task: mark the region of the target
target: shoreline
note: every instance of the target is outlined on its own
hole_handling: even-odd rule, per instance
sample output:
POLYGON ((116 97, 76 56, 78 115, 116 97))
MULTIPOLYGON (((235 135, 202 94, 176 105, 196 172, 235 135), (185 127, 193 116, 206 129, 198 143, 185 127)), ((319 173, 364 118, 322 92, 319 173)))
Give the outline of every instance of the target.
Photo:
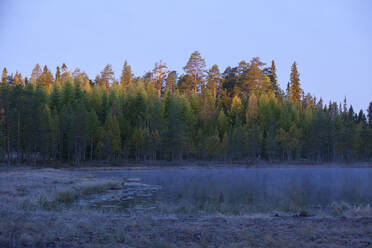
POLYGON ((275 161, 271 162, 261 160, 256 162, 244 161, 220 162, 222 161, 176 161, 172 162, 170 161, 141 161, 137 162, 133 161, 122 161, 118 162, 102 161, 90 162, 92 161, 85 162, 79 165, 75 165, 68 163, 62 163, 57 161, 38 164, 36 165, 26 164, 16 165, 14 164, 10 166, 4 163, 0 163, 0 171, 11 169, 45 169, 49 168, 54 169, 79 170, 95 170, 99 169, 104 170, 148 170, 171 169, 236 169, 240 168, 253 169, 282 168, 372 168, 372 162, 335 162, 329 163, 325 162, 321 163, 313 163, 302 161, 293 161, 287 162, 275 161))
POLYGON ((67 163, 51 163, 35 165, 29 165, 25 164, 19 165, 14 165, 0 164, 0 172, 5 170, 6 171, 13 169, 48 169, 81 170, 149 170, 172 169, 252 169, 285 168, 372 168, 372 162, 334 163, 313 163, 293 161, 294 162, 274 162, 260 161, 256 163, 252 163, 244 161, 226 162, 204 161, 189 161, 179 162, 159 161, 133 162, 133 161, 117 163, 113 163, 105 161, 98 161, 96 162, 88 162, 78 165, 74 165, 67 163))

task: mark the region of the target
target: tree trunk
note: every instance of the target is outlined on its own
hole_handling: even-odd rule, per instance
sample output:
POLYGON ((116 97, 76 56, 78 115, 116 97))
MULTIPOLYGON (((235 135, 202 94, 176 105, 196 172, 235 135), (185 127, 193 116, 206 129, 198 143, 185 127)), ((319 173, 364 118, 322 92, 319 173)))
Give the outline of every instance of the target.
POLYGON ((8 152, 7 161, 7 162, 10 167, 11 161, 11 151, 10 140, 10 136, 9 119, 9 115, 8 111, 10 110, 6 110, 6 124, 7 140, 7 154, 8 152))
POLYGON ((20 164, 21 160, 21 139, 20 135, 21 137, 20 130, 20 112, 18 109, 18 114, 17 131, 17 163, 20 164))
POLYGON ((93 160, 93 138, 91 138, 90 147, 90 160, 93 160))

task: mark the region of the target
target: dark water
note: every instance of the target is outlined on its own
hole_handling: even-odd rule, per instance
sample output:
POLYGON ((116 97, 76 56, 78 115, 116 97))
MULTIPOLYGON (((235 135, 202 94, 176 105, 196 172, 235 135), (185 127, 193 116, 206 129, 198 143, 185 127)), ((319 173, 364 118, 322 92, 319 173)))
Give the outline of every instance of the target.
POLYGON ((236 168, 232 169, 173 169, 118 171, 95 171, 96 176, 107 177, 140 178, 143 185, 138 194, 133 192, 137 186, 128 186, 125 193, 119 198, 103 199, 101 203, 108 202, 126 209, 135 208, 150 209, 166 213, 183 213, 187 214, 208 213, 242 214, 251 213, 266 213, 272 211, 279 211, 294 212, 302 210, 315 211, 333 211, 337 204, 343 204, 348 207, 367 206, 372 202, 372 169, 364 168, 269 168, 253 169, 236 168), (132 197, 128 201, 126 197, 129 192, 132 197), (150 185, 161 186, 160 188, 155 189, 150 185), (145 191, 147 184, 149 191, 145 191))

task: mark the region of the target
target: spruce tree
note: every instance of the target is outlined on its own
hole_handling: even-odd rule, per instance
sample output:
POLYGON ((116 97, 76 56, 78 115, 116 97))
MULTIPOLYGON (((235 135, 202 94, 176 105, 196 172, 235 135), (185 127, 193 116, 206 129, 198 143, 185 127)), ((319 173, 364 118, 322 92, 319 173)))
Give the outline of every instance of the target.
POLYGON ((292 65, 291 69, 290 78, 290 86, 289 90, 290 100, 292 103, 296 103, 300 105, 301 103, 302 90, 300 86, 300 81, 299 74, 297 68, 297 64, 295 61, 292 65))
POLYGON ((157 70, 144 76, 136 78, 131 74, 129 65, 125 64, 121 79, 123 85, 129 86, 125 94, 121 93, 116 82, 103 73, 102 78, 98 76, 96 82, 105 85, 107 77, 113 83, 110 88, 92 86, 87 74, 76 68, 71 75, 64 63, 56 75, 56 82, 58 78, 65 83, 58 88, 56 83, 50 92, 48 88, 53 84, 53 76, 45 65, 43 72, 38 65, 33 70, 32 80, 37 84, 27 84, 23 87, 22 73, 16 72, 14 76, 3 72, 0 87, 0 159, 13 163, 18 153, 17 162, 33 163, 39 160, 64 160, 78 164, 82 160, 103 158, 116 159, 123 155, 129 159, 248 159, 307 159, 315 162, 345 160, 349 161, 370 160, 372 156, 372 101, 369 105, 366 116, 363 111, 355 112, 349 103, 345 102, 339 106, 334 102, 324 104, 322 98, 318 101, 309 94, 304 94, 300 87, 300 82, 296 64, 292 66, 291 79, 288 88, 288 100, 279 99, 266 90, 276 82, 275 63, 261 71, 262 62, 255 58, 250 63, 242 62, 237 67, 228 67, 221 78, 218 72, 218 67, 214 66, 209 70, 206 87, 202 87, 200 94, 190 94, 195 91, 193 74, 181 75, 177 85, 177 72, 168 73, 166 80, 166 90, 163 98, 157 97, 153 84, 159 79, 157 70), (246 82, 253 82, 256 89, 251 91, 247 97, 242 94, 242 88, 246 82), (130 83, 124 83, 124 74, 128 76, 130 83), (213 100, 214 95, 218 95, 218 101, 213 100), (304 106, 298 109, 298 103, 304 106))
POLYGON ((55 80, 56 78, 56 83, 59 82, 60 82, 61 78, 60 68, 58 65, 56 68, 56 73, 55 80))
POLYGON ((7 76, 7 70, 5 66, 2 72, 1 81, 1 82, 4 86, 5 85, 8 83, 7 76))
POLYGON ((371 129, 372 129, 372 100, 369 104, 369 106, 367 110, 368 120, 368 124, 371 129))
POLYGON ((269 76, 271 84, 272 89, 276 97, 280 97, 281 96, 281 92, 280 88, 278 84, 276 70, 276 66, 274 60, 272 60, 271 66, 269 70, 269 76))
POLYGON ((120 79, 120 84, 123 88, 125 92, 127 91, 130 83, 132 79, 132 76, 131 67, 132 66, 128 65, 127 60, 125 60, 122 71, 120 79))

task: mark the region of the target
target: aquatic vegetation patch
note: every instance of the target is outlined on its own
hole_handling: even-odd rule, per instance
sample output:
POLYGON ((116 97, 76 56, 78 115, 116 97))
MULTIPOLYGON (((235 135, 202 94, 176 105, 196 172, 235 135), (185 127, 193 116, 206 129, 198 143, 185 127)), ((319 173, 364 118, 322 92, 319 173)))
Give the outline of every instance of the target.
POLYGON ((123 187, 119 183, 109 182, 98 184, 92 184, 80 186, 76 186, 68 190, 60 191, 55 193, 55 194, 51 199, 45 196, 40 197, 38 202, 41 207, 46 210, 52 210, 57 209, 73 203, 79 198, 85 195, 94 194, 98 194, 110 189, 117 189, 123 187))

